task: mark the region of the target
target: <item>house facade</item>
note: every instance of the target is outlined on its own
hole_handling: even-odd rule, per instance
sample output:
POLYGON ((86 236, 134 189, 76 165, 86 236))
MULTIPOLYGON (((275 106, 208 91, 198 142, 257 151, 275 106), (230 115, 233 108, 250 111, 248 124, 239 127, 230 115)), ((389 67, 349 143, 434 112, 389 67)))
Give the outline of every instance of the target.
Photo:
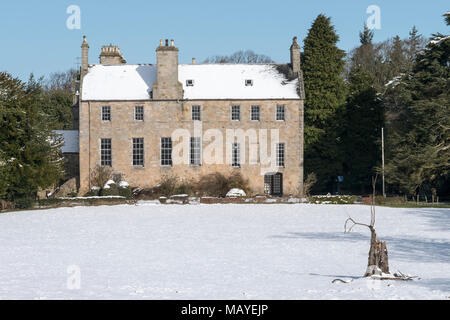
POLYGON ((194 58, 191 64, 178 64, 178 50, 173 41, 161 41, 156 50, 156 64, 127 64, 119 48, 115 46, 103 46, 100 56, 100 64, 89 64, 88 59, 89 46, 85 37, 82 44, 82 58, 79 99, 79 144, 80 194, 84 194, 93 187, 91 176, 96 166, 111 166, 114 172, 121 172, 129 184, 136 187, 151 187, 156 185, 166 176, 175 175, 183 179, 196 179, 207 174, 217 172, 225 174, 239 172, 247 179, 254 194, 297 195, 303 193, 303 121, 304 99, 302 74, 300 64, 300 48, 295 37, 290 48, 291 63, 286 65, 264 64, 196 64, 194 58))

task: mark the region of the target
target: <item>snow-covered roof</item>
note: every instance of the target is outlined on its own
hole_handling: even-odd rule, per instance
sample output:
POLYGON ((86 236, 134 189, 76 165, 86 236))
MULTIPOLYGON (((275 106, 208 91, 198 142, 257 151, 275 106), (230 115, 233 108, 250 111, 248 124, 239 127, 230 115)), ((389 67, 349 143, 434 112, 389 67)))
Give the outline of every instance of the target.
POLYGON ((55 130, 55 133, 59 134, 63 134, 62 135, 64 142, 63 146, 61 147, 61 151, 64 153, 79 153, 79 135, 78 130, 55 130))
MULTIPOLYGON (((207 99, 299 99, 297 92, 297 84, 298 80, 288 81, 276 69, 274 65, 268 64, 180 64, 179 69, 179 81, 183 84, 184 94, 184 99, 198 100, 207 99), (245 80, 253 80, 253 86, 245 86, 245 80), (193 86, 186 86, 186 80, 193 80, 193 86)), ((150 100, 150 92, 156 79, 156 65, 115 65, 111 66, 95 65, 90 67, 88 72, 83 81, 82 100, 150 100)))

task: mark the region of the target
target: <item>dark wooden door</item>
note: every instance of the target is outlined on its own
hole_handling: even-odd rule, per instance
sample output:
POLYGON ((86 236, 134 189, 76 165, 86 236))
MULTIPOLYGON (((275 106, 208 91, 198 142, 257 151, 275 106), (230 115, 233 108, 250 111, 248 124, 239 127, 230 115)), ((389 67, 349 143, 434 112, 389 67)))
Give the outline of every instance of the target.
POLYGON ((283 192, 283 175, 280 173, 270 173, 265 175, 264 180, 264 187, 265 193, 276 196, 282 196, 283 192))

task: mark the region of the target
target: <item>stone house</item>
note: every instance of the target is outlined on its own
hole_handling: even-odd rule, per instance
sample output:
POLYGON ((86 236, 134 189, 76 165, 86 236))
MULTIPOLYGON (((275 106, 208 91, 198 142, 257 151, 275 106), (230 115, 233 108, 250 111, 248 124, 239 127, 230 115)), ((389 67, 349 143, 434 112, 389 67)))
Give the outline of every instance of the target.
POLYGON ((113 171, 122 173, 132 187, 153 187, 166 175, 175 175, 184 179, 197 179, 201 176, 215 172, 228 173, 239 172, 247 179, 254 194, 297 195, 303 193, 303 122, 304 104, 303 81, 300 63, 300 48, 295 37, 290 48, 290 63, 281 65, 271 64, 196 64, 193 58, 191 64, 178 64, 178 50, 173 41, 161 40, 156 50, 156 64, 127 64, 119 48, 111 45, 102 47, 99 64, 89 64, 88 59, 89 46, 85 36, 82 45, 82 60, 78 102, 79 112, 79 163, 80 195, 93 188, 91 175, 97 165, 112 167, 113 171))

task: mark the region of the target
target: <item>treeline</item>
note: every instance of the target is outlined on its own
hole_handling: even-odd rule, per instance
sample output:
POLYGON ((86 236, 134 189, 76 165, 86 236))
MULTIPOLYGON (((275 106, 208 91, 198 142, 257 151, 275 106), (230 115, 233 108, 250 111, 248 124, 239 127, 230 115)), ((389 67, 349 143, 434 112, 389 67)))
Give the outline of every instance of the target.
MULTIPOLYGON (((443 198, 450 196, 450 101, 449 96, 450 76, 450 39, 448 35, 434 34, 431 39, 425 39, 414 26, 407 39, 396 36, 380 43, 373 42, 373 32, 366 27, 360 32, 360 45, 347 54, 337 46, 339 37, 328 16, 319 15, 312 24, 304 41, 302 64, 305 88, 305 175, 315 174, 317 182, 312 186, 311 193, 339 193, 368 194, 371 188, 371 177, 381 171, 381 128, 385 129, 385 175, 388 194, 439 196, 443 198)), ((52 74, 49 78, 36 80, 33 76, 25 83, 4 72, 0 72, 0 198, 16 202, 17 207, 26 207, 33 201, 39 188, 46 188, 58 184, 63 177, 60 138, 52 134, 55 129, 72 129, 73 82, 76 70, 52 74)), ((227 63, 271 63, 271 58, 249 51, 240 51, 228 57, 216 56, 206 62, 227 63)), ((446 24, 450 25, 450 15, 446 14, 446 24)))
POLYGON ((305 86, 305 175, 313 173, 317 176, 317 182, 312 189, 312 193, 334 192, 364 194, 371 191, 371 177, 381 170, 381 129, 385 128, 386 185, 388 194, 414 195, 418 194, 448 196, 450 192, 450 131, 449 66, 450 40, 448 36, 437 34, 427 41, 414 26, 406 40, 397 36, 380 43, 373 43, 373 32, 366 27, 360 32, 360 45, 347 55, 336 46, 339 39, 329 17, 320 14, 313 23, 304 42, 302 61, 305 86))
POLYGON ((57 185, 63 177, 63 160, 60 148, 62 142, 60 137, 54 134, 53 130, 72 128, 73 80, 76 72, 71 71, 60 73, 54 73, 47 79, 35 79, 32 75, 26 83, 5 72, 0 72, 0 199, 5 199, 15 203, 16 208, 25 208, 30 206, 34 200, 39 188, 45 188, 57 185))

